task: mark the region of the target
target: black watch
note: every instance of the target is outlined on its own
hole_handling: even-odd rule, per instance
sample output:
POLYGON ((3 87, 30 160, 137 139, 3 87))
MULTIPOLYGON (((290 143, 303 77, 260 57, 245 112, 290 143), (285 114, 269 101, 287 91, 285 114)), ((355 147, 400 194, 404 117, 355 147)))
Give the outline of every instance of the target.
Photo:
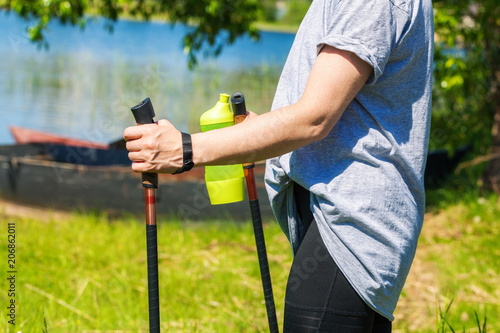
POLYGON ((194 166, 194 164, 192 160, 192 146, 191 135, 183 132, 181 132, 182 137, 183 155, 183 166, 180 168, 175 172, 172 174, 178 174, 191 170, 194 166))

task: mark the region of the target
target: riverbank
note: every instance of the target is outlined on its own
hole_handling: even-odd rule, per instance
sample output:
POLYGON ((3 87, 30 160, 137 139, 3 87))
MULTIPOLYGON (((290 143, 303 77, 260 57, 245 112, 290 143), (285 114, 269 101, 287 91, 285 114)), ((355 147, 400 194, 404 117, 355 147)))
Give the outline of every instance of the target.
MULTIPOLYGON (((297 31, 300 23, 283 23, 278 20, 274 21, 266 21, 260 20, 255 22, 255 25, 258 31, 274 32, 295 34, 297 31)), ((170 22, 168 18, 168 15, 164 14, 159 15, 158 14, 151 16, 147 21, 164 24, 169 24, 170 22)), ((144 22, 145 20, 125 13, 120 16, 120 20, 125 20, 137 22, 144 22)), ((102 17, 94 13, 90 18, 98 19, 102 17)))

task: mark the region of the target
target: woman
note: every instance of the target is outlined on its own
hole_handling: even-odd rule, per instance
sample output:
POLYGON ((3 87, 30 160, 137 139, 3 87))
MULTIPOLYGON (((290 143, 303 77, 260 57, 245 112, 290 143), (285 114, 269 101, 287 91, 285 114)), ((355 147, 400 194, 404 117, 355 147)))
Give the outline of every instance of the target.
MULTIPOLYGON (((186 144, 191 145, 193 165, 200 166, 268 159, 266 171, 266 186, 275 216, 289 239, 295 256, 287 286, 284 325, 285 332, 390 332, 393 312, 412 262, 423 219, 424 207, 423 175, 429 130, 433 43, 432 5, 430 0, 365 0, 341 1, 314 0, 299 29, 281 76, 271 112, 247 118, 242 124, 218 130, 193 134, 186 144)), ((184 165, 181 134, 168 120, 160 120, 157 124, 127 128, 124 133, 133 169, 138 172, 175 172, 186 169, 184 165)))

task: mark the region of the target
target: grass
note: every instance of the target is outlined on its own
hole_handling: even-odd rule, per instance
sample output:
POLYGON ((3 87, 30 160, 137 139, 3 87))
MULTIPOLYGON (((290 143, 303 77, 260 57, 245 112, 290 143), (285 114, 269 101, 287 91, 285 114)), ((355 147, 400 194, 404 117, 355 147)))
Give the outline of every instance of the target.
POLYGON ((498 269, 500 265, 500 250, 498 244, 500 237, 500 210, 497 196, 479 197, 474 198, 472 195, 438 212, 427 213, 415 260, 396 311, 396 317, 400 319, 398 326, 401 332, 480 332, 476 317, 482 322, 487 320, 489 329, 494 332, 500 329, 500 291, 497 286, 500 285, 500 275, 498 269))
MULTIPOLYGON (((0 332, 146 332, 148 327, 144 224, 131 217, 113 221, 100 214, 73 214, 68 218, 44 222, 40 219, 7 217, 0 214, 1 219, 16 225, 17 265, 16 296, 17 314, 15 331, 4 318, 0 323, 0 332)), ((469 193, 445 208, 433 209, 427 214, 414 263, 395 313, 394 332, 494 332, 500 330, 500 284, 499 263, 500 210, 497 196, 482 196, 469 193)), ((162 330, 172 332, 266 332, 267 324, 251 223, 236 223, 229 221, 211 221, 191 223, 161 219, 159 227, 161 318, 162 330)), ((282 324, 284 290, 291 259, 287 241, 276 224, 269 221, 265 228, 279 322, 282 324)), ((0 300, 1 304, 8 304, 7 285, 3 285, 0 300)), ((0 237, 0 248, 6 249, 6 237, 0 237)))
POLYGON ((427 212, 415 259, 396 311, 396 316, 399 320, 398 328, 400 332, 487 332, 500 331, 500 289, 496 286, 500 285, 500 248, 499 244, 500 234, 500 197, 480 191, 482 183, 471 180, 479 179, 483 171, 483 165, 463 170, 460 174, 451 176, 441 187, 427 190, 427 212))
MULTIPOLYGON (((135 332, 146 332, 148 326, 144 224, 132 219, 109 222, 105 216, 85 215, 76 215, 68 220, 45 223, 32 219, 4 218, 9 222, 16 224, 18 273, 16 302, 18 306, 16 330, 24 332, 82 332, 96 330, 135 332)), ((209 223, 183 224, 177 221, 160 221, 159 238, 160 284, 162 327, 165 331, 184 332, 261 332, 266 330, 265 314, 251 224, 214 221, 209 223)), ((283 308, 281 304, 289 259, 286 240, 276 225, 269 225, 266 229, 271 266, 276 290, 275 295, 279 309, 283 308)), ((5 319, 0 324, 0 331, 7 332, 9 327, 5 319)), ((9 302, 6 293, 1 293, 1 304, 9 302)), ((2 238, 1 248, 5 248, 5 242, 2 238)))

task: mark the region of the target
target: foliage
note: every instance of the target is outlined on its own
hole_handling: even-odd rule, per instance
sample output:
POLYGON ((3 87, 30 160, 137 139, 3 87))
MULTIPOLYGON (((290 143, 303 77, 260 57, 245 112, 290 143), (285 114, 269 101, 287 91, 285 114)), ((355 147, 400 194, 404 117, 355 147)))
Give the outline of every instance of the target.
POLYGON ((121 0, 117 1, 105 0, 35 0, 31 1, 19 0, 0 0, 0 8, 13 12, 33 23, 28 29, 29 38, 43 46, 47 47, 44 34, 48 28, 49 22, 54 19, 64 24, 70 24, 83 28, 89 19, 89 14, 96 14, 109 20, 107 24, 108 28, 112 31, 113 22, 120 16, 126 15, 147 20, 155 15, 166 14, 168 22, 187 24, 191 26, 191 30, 185 35, 183 43, 188 59, 188 66, 193 67, 197 62, 197 55, 201 50, 206 55, 218 55, 225 45, 231 45, 237 38, 247 34, 252 38, 257 39, 259 35, 254 23, 261 14, 262 6, 258 0, 186 0, 182 1, 172 0, 121 0))
POLYGON ((497 0, 466 0, 444 1, 440 0, 434 2, 436 39, 435 50, 435 82, 434 89, 433 128, 431 132, 431 148, 448 148, 457 147, 467 143, 474 145, 477 153, 486 154, 491 144, 491 131, 495 109, 494 96, 499 93, 498 81, 500 44, 500 7, 497 0))
POLYGON ((311 4, 312 0, 291 0, 287 2, 287 7, 283 17, 280 21, 281 23, 298 26, 301 22, 304 16, 311 4))
MULTIPOLYGON (((476 155, 500 156, 500 7, 497 0, 434 0, 436 40, 433 97, 434 102, 430 149, 445 148, 450 150, 468 144, 472 144, 476 155)), ((276 20, 278 13, 277 0, 187 0, 183 1, 173 0, 32 0, 0 0, 0 8, 11 11, 32 22, 28 32, 30 38, 42 46, 46 46, 44 35, 50 21, 55 19, 63 23, 84 27, 90 13, 108 18, 108 28, 112 30, 113 22, 123 15, 145 19, 160 15, 172 23, 190 24, 192 28, 186 35, 183 42, 188 59, 188 65, 192 68, 197 62, 197 57, 202 50, 204 55, 219 55, 225 45, 231 44, 239 37, 246 34, 253 38, 258 38, 259 34, 255 26, 257 19, 276 20)), ((291 0, 286 2, 287 9, 279 19, 281 24, 297 25, 310 4, 310 0, 291 0)), ((483 178, 485 187, 500 192, 500 158, 485 158, 491 160, 483 178)))

